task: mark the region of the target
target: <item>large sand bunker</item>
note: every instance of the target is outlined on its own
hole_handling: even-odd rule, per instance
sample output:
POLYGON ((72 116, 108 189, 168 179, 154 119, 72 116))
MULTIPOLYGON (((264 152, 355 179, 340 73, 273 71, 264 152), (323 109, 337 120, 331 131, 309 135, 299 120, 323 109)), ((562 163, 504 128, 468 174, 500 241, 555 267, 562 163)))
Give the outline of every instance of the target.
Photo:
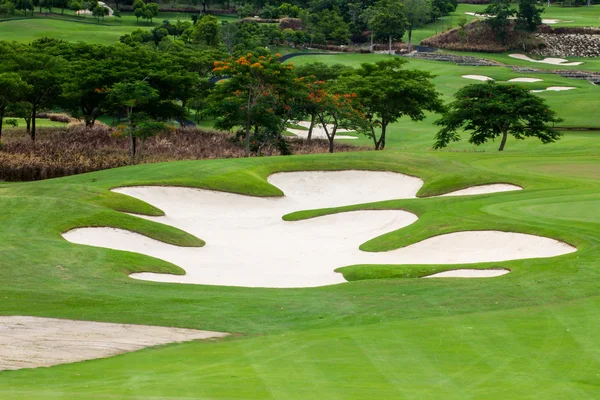
POLYGON ((529 57, 523 54, 511 54, 508 56, 513 58, 532 62, 537 63, 542 63, 555 65, 566 66, 574 66, 583 64, 583 62, 569 62, 568 60, 560 58, 545 58, 542 60, 536 60, 529 57))
MULTIPOLYGON (((187 275, 144 273, 132 274, 134 278, 154 281, 254 287, 312 287, 345 282, 343 275, 333 272, 338 267, 357 264, 453 264, 511 260, 525 258, 550 257, 576 251, 573 247, 554 240, 530 235, 502 232, 460 232, 434 237, 398 250, 376 253, 359 251, 360 244, 379 235, 410 225, 418 219, 414 214, 399 210, 347 212, 294 222, 283 221, 281 216, 294 211, 404 198, 414 198, 422 183, 420 179, 390 172, 344 171, 340 172, 302 172, 273 174, 268 180, 286 194, 280 198, 261 198, 197 189, 170 187, 144 187, 122 188, 115 191, 141 199, 162 209, 167 216, 146 218, 177 227, 205 240, 207 244, 201 248, 183 248, 163 243, 129 231, 107 228, 82 228, 67 232, 64 236, 70 242, 142 253, 174 263, 186 270, 187 275)), ((474 194, 464 191, 452 195, 474 194)), ((519 188, 513 186, 504 190, 519 188)))
POLYGON ((107 323, 22 316, 0 316, 0 370, 7 370, 45 366, 50 366, 112 356, 141 349, 146 347, 185 341, 225 337, 227 333, 155 326, 107 323))

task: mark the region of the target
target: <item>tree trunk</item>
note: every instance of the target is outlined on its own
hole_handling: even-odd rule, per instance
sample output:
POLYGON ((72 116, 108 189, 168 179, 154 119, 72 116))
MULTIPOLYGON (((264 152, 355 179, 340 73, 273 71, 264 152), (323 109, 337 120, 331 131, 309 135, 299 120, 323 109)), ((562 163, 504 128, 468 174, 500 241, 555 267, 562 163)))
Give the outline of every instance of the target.
POLYGON ((508 130, 504 130, 503 133, 503 135, 499 149, 499 151, 503 151, 507 140, 508 134, 508 130))
POLYGON ((36 123, 37 105, 35 104, 34 103, 32 107, 31 122, 31 127, 30 136, 32 141, 35 141, 36 135, 36 123))
POLYGON ((408 53, 412 52, 411 51, 411 44, 412 32, 413 26, 414 25, 410 24, 408 30, 408 53))
POLYGON ((31 118, 24 118, 26 123, 26 133, 29 135, 31 131, 31 118))
POLYGON ((390 54, 391 54, 392 46, 392 37, 393 36, 389 35, 389 49, 388 49, 390 54))
POLYGON ((4 114, 4 110, 0 111, 0 141, 1 143, 2 135, 3 122, 4 114))
POLYGON ((308 140, 310 141, 312 138, 312 134, 315 122, 316 116, 317 115, 313 113, 311 116, 311 120, 308 132, 307 139, 308 140))
POLYGON ((371 31, 370 40, 370 52, 372 53, 374 50, 374 38, 373 31, 371 31))
POLYGON ((130 140, 130 164, 133 165, 135 164, 136 147, 137 143, 136 137, 131 133, 129 134, 130 140))
POLYGON ((382 150, 385 148, 386 140, 386 135, 387 123, 382 121, 381 129, 382 129, 381 135, 379 139, 376 143, 375 151, 376 150, 382 150))

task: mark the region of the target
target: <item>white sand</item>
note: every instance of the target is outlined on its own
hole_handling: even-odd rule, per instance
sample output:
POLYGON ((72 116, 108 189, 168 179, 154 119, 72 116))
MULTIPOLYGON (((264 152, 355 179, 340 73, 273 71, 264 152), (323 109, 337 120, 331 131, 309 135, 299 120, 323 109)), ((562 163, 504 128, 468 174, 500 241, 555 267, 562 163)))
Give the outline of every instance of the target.
POLYGON ((510 260, 524 258, 549 257, 576 251, 573 247, 551 239, 528 235, 500 232, 463 232, 434 237, 401 249, 379 253, 360 252, 359 245, 377 236, 410 225, 418 219, 415 215, 401 210, 348 212, 293 222, 282 221, 281 216, 297 210, 322 208, 392 199, 414 198, 422 183, 420 179, 390 172, 344 171, 340 172, 299 172, 274 174, 269 177, 270 182, 284 191, 285 198, 260 198, 197 189, 168 187, 144 187, 122 188, 115 191, 141 199, 162 209, 166 217, 144 217, 177 227, 207 241, 203 248, 183 248, 162 243, 132 232, 108 228, 81 228, 64 233, 64 237, 71 242, 142 253, 171 262, 185 269, 187 274, 182 276, 148 273, 132 274, 134 278, 154 281, 254 287, 313 287, 345 282, 342 275, 334 272, 337 267, 358 264, 452 264, 510 260))
POLYGON ((539 82, 544 80, 537 78, 532 78, 520 77, 518 78, 514 78, 507 81, 510 82, 539 82))
POLYGON ((566 59, 558 58, 546 58, 542 60, 535 60, 523 54, 511 54, 508 56, 517 59, 519 59, 536 63, 542 63, 555 65, 568 66, 574 66, 583 64, 583 62, 570 62, 566 59))
POLYGON ((576 89, 576 87, 567 87, 553 86, 545 89, 539 90, 530 90, 530 92, 534 93, 538 93, 548 91, 565 91, 569 90, 576 89))
POLYGON ((458 269, 454 270, 450 270, 425 276, 422 278, 482 278, 495 277, 507 274, 511 271, 510 270, 504 269, 458 269))
MULTIPOLYGON (((313 126, 312 138, 319 139, 327 139, 327 134, 326 136, 325 130, 321 124, 315 124, 314 128, 313 126)), ((338 129, 334 138, 334 140, 345 139, 358 139, 357 137, 348 135, 339 135, 342 133, 353 132, 346 129, 338 129)), ((308 130, 304 130, 291 128, 286 128, 286 130, 301 138, 306 139, 308 136, 308 130)), ((303 126, 308 129, 310 126, 310 121, 300 121, 296 124, 303 126)), ((328 125, 327 127, 330 135, 333 129, 333 125, 328 125)))
MULTIPOLYGON (((542 19, 542 23, 545 24, 549 24, 566 23, 575 22, 573 21, 565 21, 557 19, 542 19)), ((463 14, 467 15, 479 17, 484 18, 489 18, 494 17, 494 15, 486 14, 481 14, 473 12, 466 12, 463 14)), ((509 17, 509 19, 516 19, 516 17, 509 17)))
POLYGON ((571 23, 575 21, 570 20, 551 19, 542 19, 542 23, 544 24, 548 24, 567 23, 571 23))
POLYGON ((127 352, 135 351, 146 347, 185 341, 223 337, 229 335, 225 333, 187 329, 152 326, 108 323, 22 316, 0 316, 0 370, 7 370, 54 365, 107 357, 127 352))
POLYGON ((463 78, 476 80, 483 81, 491 81, 495 80, 493 78, 481 75, 462 75, 463 78))
POLYGON ((554 86, 546 88, 546 91, 564 91, 569 90, 576 89, 576 87, 567 87, 557 86, 554 86))
POLYGON ((522 190, 522 188, 518 186, 509 184, 491 184, 489 185, 482 185, 470 187, 465 189, 459 190, 442 195, 439 197, 452 196, 458 196, 475 195, 491 193, 504 192, 509 191, 522 190))

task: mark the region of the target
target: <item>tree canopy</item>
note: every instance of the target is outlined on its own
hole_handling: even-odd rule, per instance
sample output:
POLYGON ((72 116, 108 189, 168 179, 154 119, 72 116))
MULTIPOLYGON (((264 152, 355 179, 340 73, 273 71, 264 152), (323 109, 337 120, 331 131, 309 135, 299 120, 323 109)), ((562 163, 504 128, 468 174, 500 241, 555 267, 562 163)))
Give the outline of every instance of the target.
POLYGON ((503 151, 509 134, 518 139, 523 139, 527 137, 536 137, 544 143, 550 143, 560 139, 561 133, 553 128, 553 124, 562 121, 543 99, 531 93, 521 86, 501 84, 491 81, 487 83, 467 85, 455 94, 455 101, 450 104, 448 111, 435 123, 443 128, 436 134, 434 148, 439 149, 445 147, 452 141, 459 141, 461 137, 458 130, 462 128, 470 133, 469 143, 480 145, 490 140, 501 138, 499 151, 503 151))
POLYGON ((340 84, 356 93, 368 124, 367 135, 373 139, 375 148, 381 150, 385 148, 387 128, 389 124, 395 122, 403 116, 407 115, 413 120, 423 120, 426 112, 442 112, 444 108, 439 94, 436 90, 432 80, 434 76, 428 72, 402 68, 406 61, 398 58, 393 59, 381 61, 374 64, 364 63, 351 75, 343 76, 340 80, 340 84))

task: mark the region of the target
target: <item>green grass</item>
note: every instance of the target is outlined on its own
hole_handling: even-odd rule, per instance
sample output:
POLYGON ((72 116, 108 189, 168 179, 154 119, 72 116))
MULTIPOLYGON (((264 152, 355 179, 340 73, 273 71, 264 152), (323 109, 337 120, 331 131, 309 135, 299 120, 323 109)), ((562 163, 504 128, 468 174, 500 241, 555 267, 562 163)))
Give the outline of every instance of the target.
MULTIPOLYGON (((599 394, 600 338, 595 322, 599 318, 598 261, 600 254, 600 221, 593 210, 600 208, 600 144, 592 132, 569 132, 564 141, 546 147, 530 140, 518 145, 512 140, 508 152, 431 152, 416 148, 402 150, 401 140, 392 145, 397 150, 322 155, 180 162, 136 166, 46 181, 0 185, 0 255, 2 288, 1 315, 30 315, 197 328, 241 333, 227 340, 165 346, 106 359, 49 368, 0 372, 0 398, 41 399, 112 398, 301 399, 305 398, 500 399, 596 398, 599 394), (361 248, 371 251, 390 250, 439 233, 468 229, 498 229, 543 235, 566 241, 580 249, 575 253, 555 258, 479 264, 475 267, 503 266, 513 272, 500 278, 476 280, 414 280, 423 273, 444 270, 449 266, 350 266, 341 270, 353 283, 310 289, 261 289, 151 283, 129 279, 127 273, 135 271, 182 272, 172 265, 141 255, 71 244, 60 238, 60 233, 74 227, 104 225, 122 227, 181 245, 202 245, 195 238, 175 229, 116 211, 155 215, 161 212, 140 201, 107 191, 111 187, 149 184, 193 186, 263 196, 282 194, 265 180, 274 171, 341 169, 395 170, 424 178, 422 197, 481 183, 507 182, 523 186, 525 191, 469 197, 396 200, 351 208, 401 208, 420 215, 418 223, 367 242, 361 248)), ((307 218, 324 212, 306 211, 295 217, 307 218)), ((431 131, 425 130, 423 142, 432 140, 431 131)))
MULTIPOLYGON (((600 128, 600 115, 597 111, 600 107, 600 87, 583 80, 570 79, 551 74, 533 74, 515 73, 508 67, 465 67, 446 62, 439 62, 407 58, 408 63, 406 67, 428 71, 436 75, 434 81, 438 90, 443 96, 445 101, 450 101, 454 93, 460 88, 468 84, 477 83, 473 80, 462 78, 462 75, 476 74, 488 76, 500 81, 506 81, 512 78, 521 77, 531 77, 543 79, 543 82, 529 83, 515 83, 531 89, 543 89, 550 86, 572 86, 578 89, 564 92, 549 92, 537 93, 540 97, 545 98, 550 106, 565 120, 560 126, 572 128, 600 128)), ((397 133, 391 138, 392 144, 401 137, 402 145, 422 149, 431 146, 430 136, 421 134, 435 130, 434 122, 438 116, 429 116, 424 123, 414 123, 404 118, 399 123, 392 127, 392 133, 397 133)), ((328 64, 340 63, 354 67, 358 67, 362 63, 383 60, 392 56, 372 54, 336 54, 332 55, 306 56, 295 57, 291 60, 296 66, 318 61, 328 64)), ((463 144, 451 146, 458 148, 465 148, 463 144)), ((367 140, 359 144, 368 144, 367 140)), ((491 147, 485 146, 481 149, 488 149, 491 147)))
MULTIPOLYGON (((49 17, 35 13, 33 18, 0 21, 0 40, 15 41, 26 43, 44 37, 50 37, 75 42, 79 41, 109 45, 118 41, 120 37, 137 29, 151 29, 161 25, 163 20, 169 20, 173 23, 178 19, 185 21, 190 21, 190 14, 184 13, 161 13, 151 22, 140 20, 138 23, 132 13, 123 13, 122 18, 107 17, 99 22, 90 16, 84 18, 74 16, 71 11, 65 10, 65 16, 56 15, 49 17)), ((218 16, 223 22, 238 19, 233 16, 218 16)))
MULTIPOLYGON (((236 399, 474 399, 597 399, 600 395, 600 336, 596 322, 600 317, 599 265, 600 251, 600 131, 567 131, 561 141, 545 146, 534 140, 509 140, 505 153, 496 152, 496 142, 475 148, 463 140, 444 151, 431 151, 436 116, 417 123, 404 119, 391 126, 387 151, 300 156, 175 162, 135 166, 39 182, 0 184, 0 315, 27 315, 196 328, 237 333, 228 339, 163 346, 110 358, 48 368, 0 372, 0 399, 99 399, 103 398, 236 399), (579 251, 561 257, 469 265, 476 268, 504 267, 512 273, 494 279, 417 279, 422 275, 462 266, 432 265, 356 265, 339 268, 350 283, 326 287, 302 289, 264 289, 154 283, 129 279, 127 273, 143 271, 183 273, 177 266, 142 255, 72 244, 64 240, 59 233, 81 226, 112 226, 135 231, 166 242, 186 246, 202 246, 205 242, 178 229, 124 213, 161 215, 161 210, 136 199, 108 191, 114 187, 136 185, 172 185, 198 187, 259 196, 279 196, 282 192, 265 181, 270 173, 281 171, 343 169, 389 170, 421 177, 425 182, 418 199, 395 200, 323 210, 300 210, 284 217, 293 220, 358 209, 404 209, 420 216, 415 224, 368 241, 360 247, 366 251, 389 251, 438 234, 464 230, 491 229, 537 234, 562 240, 577 247, 579 251), (457 198, 425 198, 472 185, 496 182, 522 185, 523 191, 457 198)), ((577 86, 577 91, 542 94, 565 120, 564 126, 600 128, 600 87, 552 75, 540 74, 546 86, 577 86)), ((447 63, 410 60, 409 67, 425 69, 439 76, 434 81, 446 101, 469 80, 460 77, 465 74, 483 74, 502 81, 518 76, 505 67, 460 67, 447 63)), ((346 54, 292 59, 297 64, 319 61, 352 65, 383 59, 389 56, 346 54)), ((369 145, 370 141, 363 138, 352 142, 369 145)), ((213 121, 202 121, 201 126, 210 127, 213 121)), ((533 89, 541 85, 523 84, 533 89)))

